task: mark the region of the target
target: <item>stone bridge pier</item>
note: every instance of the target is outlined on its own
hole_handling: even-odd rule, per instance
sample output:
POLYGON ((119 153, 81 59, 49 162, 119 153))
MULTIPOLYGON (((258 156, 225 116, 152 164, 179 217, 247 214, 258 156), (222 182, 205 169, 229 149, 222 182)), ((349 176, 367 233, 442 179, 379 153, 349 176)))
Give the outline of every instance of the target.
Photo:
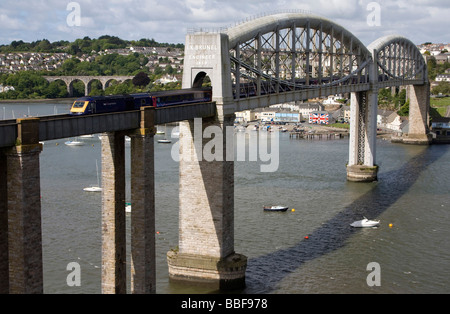
POLYGON ((349 159, 347 167, 347 179, 351 181, 368 182, 377 180, 378 167, 375 163, 376 149, 376 134, 378 94, 377 91, 372 90, 370 91, 357 92, 351 94, 350 118, 350 132, 349 155, 349 159))
POLYGON ((227 144, 225 140, 222 142, 224 149, 221 153, 222 160, 207 161, 203 153, 204 148, 209 150, 206 145, 210 139, 203 140, 197 136, 208 127, 221 127, 224 135, 226 126, 233 126, 233 119, 228 118, 222 121, 211 119, 204 121, 199 125, 198 121, 188 121, 180 124, 180 176, 180 188, 179 195, 180 199, 179 216, 179 251, 173 250, 167 253, 170 279, 175 280, 185 280, 209 283, 220 289, 232 289, 244 287, 245 281, 245 274, 247 258, 234 252, 234 161, 226 161, 226 152, 227 144))
POLYGON ((407 97, 410 101, 409 108, 409 132, 403 136, 403 143, 408 144, 429 145, 432 140, 431 135, 428 128, 429 124, 430 93, 430 85, 428 81, 424 84, 420 85, 410 85, 407 89, 407 97))
POLYGON ((126 224, 125 201, 125 135, 129 135, 131 139, 131 202, 132 206, 131 223, 131 292, 136 294, 155 293, 156 289, 155 234, 155 205, 154 172, 154 135, 156 130, 154 124, 155 111, 153 107, 141 108, 141 128, 130 132, 121 131, 105 133, 102 137, 102 272, 102 293, 113 294, 119 294, 126 293, 127 286, 126 273, 126 224))
POLYGON ((227 158, 227 154, 234 156, 234 135, 227 139, 226 128, 234 123, 234 111, 231 84, 229 79, 230 65, 228 54, 228 37, 223 34, 205 34, 201 36, 188 35, 186 39, 186 49, 190 51, 190 57, 185 60, 185 68, 183 79, 183 88, 202 85, 203 78, 208 75, 214 88, 212 97, 217 106, 217 114, 215 118, 205 119, 201 122, 197 119, 180 123, 179 208, 179 249, 168 251, 167 256, 170 280, 204 282, 221 289, 241 289, 245 284, 246 257, 234 251, 234 158, 227 158), (221 130, 222 138, 214 138, 215 146, 211 147, 211 138, 203 135, 207 128, 221 130), (215 156, 212 160, 205 154, 211 154, 215 156))

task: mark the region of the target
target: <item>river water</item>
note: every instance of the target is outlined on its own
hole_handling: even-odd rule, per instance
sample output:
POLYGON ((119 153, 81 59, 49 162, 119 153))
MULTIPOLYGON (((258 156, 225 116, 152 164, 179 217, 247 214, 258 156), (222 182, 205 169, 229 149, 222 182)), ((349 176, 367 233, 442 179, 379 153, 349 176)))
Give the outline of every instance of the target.
MULTIPOLYGON (((238 293, 284 294, 323 293, 343 294, 354 293, 450 293, 450 168, 450 152, 448 145, 414 146, 395 144, 382 140, 377 141, 377 163, 380 167, 379 181, 371 183, 353 183, 347 181, 345 165, 348 159, 348 139, 309 141, 289 138, 288 133, 279 133, 280 160, 278 172, 260 172, 260 162, 235 161, 235 251, 247 256, 246 288, 238 293), (348 225, 355 220, 360 220, 363 216, 381 221, 379 228, 354 229, 348 225), (267 204, 285 204, 291 208, 286 212, 264 212, 261 207, 267 204), (374 268, 366 268, 373 262, 378 263, 377 274, 380 285, 369 286, 367 278, 372 278, 374 268)), ((45 293, 101 293, 101 194, 84 192, 83 188, 97 182, 96 159, 100 165, 101 144, 99 138, 90 139, 85 139, 86 145, 79 147, 66 146, 63 139, 45 142, 40 158, 41 162, 42 224, 45 293), (81 271, 81 286, 70 287, 67 283, 69 272, 66 268, 71 261, 79 263, 81 271)), ((178 246, 178 163, 171 158, 172 144, 155 144, 157 294, 214 292, 202 287, 169 283, 166 259, 167 251, 178 246)), ((6 118, 19 117, 25 114, 42 115, 68 112, 68 104, 42 104, 1 104, 6 118)), ((129 146, 127 146, 127 179, 129 183, 129 146)))

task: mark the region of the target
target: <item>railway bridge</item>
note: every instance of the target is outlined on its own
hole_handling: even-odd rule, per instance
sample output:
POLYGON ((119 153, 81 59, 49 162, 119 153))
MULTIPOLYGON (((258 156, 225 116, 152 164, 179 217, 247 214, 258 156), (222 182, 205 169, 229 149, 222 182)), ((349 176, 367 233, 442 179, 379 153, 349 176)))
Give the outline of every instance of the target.
POLYGON ((377 95, 380 88, 407 85, 410 104, 410 129, 403 141, 410 144, 429 144, 428 124, 429 88, 426 63, 413 43, 406 38, 394 35, 378 39, 367 47, 350 32, 341 26, 322 17, 300 12, 292 12, 262 16, 218 32, 191 32, 186 35, 183 88, 199 87, 208 75, 213 89, 213 103, 160 109, 144 108, 139 112, 113 113, 99 116, 28 119, 21 119, 1 124, 0 146, 5 147, 0 157, 0 292, 26 293, 43 292, 42 254, 39 189, 39 140, 67 137, 105 131, 107 135, 102 141, 102 293, 126 293, 125 258, 124 173, 124 134, 131 135, 132 181, 132 234, 131 246, 132 293, 155 293, 154 182, 153 143, 154 125, 171 121, 180 121, 179 201, 179 250, 166 253, 170 277, 175 280, 210 282, 221 288, 238 288, 244 286, 247 257, 234 251, 234 162, 224 157, 233 146, 233 137, 220 139, 222 159, 206 160, 201 158, 201 151, 211 144, 206 140, 194 142, 196 130, 204 131, 209 125, 223 130, 233 124, 235 112, 285 102, 346 93, 351 94, 351 122, 347 179, 354 181, 372 181, 377 179, 376 137, 377 95))
POLYGON ((91 86, 94 81, 98 81, 102 84, 102 89, 105 90, 113 81, 122 82, 133 79, 133 76, 43 76, 49 83, 56 81, 62 81, 66 84, 68 93, 71 98, 73 95, 73 83, 79 81, 83 82, 85 89, 85 96, 88 96, 91 91, 91 86))

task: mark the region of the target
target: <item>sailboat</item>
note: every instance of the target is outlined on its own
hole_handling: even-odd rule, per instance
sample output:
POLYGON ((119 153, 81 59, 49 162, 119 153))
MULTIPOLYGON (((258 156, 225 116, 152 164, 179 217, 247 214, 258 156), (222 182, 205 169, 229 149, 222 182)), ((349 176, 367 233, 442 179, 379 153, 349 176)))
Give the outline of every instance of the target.
POLYGON ((97 186, 95 186, 87 187, 83 189, 84 191, 93 192, 100 192, 102 191, 102 187, 101 189, 99 179, 98 164, 96 159, 96 163, 97 179, 97 186))
MULTIPOLYGON (((163 137, 165 138, 163 139, 158 140, 158 143, 171 143, 171 140, 166 138, 166 136, 163 137)), ((166 126, 165 124, 164 131, 164 135, 166 134, 166 126)))
POLYGON ((180 128, 178 123, 177 125, 172 131, 172 137, 175 138, 179 138, 180 132, 180 128))

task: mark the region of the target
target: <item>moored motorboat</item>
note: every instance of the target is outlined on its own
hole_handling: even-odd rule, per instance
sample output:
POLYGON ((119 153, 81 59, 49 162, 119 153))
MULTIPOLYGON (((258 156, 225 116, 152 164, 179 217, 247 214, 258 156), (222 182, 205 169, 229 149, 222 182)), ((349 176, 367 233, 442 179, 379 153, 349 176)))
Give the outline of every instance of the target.
POLYGON ((70 146, 83 146, 84 144, 84 142, 76 140, 68 140, 70 141, 66 141, 65 144, 65 145, 70 146))
POLYGON ((349 226, 362 228, 365 227, 375 227, 379 225, 380 221, 378 220, 370 220, 365 217, 364 218, 364 219, 357 221, 354 222, 349 226))
POLYGON ((264 211, 287 211, 288 207, 284 206, 277 205, 275 206, 265 206, 263 207, 264 211))
POLYGON ((98 186, 93 186, 89 187, 83 188, 84 191, 91 192, 101 192, 102 190, 102 188, 98 186))

